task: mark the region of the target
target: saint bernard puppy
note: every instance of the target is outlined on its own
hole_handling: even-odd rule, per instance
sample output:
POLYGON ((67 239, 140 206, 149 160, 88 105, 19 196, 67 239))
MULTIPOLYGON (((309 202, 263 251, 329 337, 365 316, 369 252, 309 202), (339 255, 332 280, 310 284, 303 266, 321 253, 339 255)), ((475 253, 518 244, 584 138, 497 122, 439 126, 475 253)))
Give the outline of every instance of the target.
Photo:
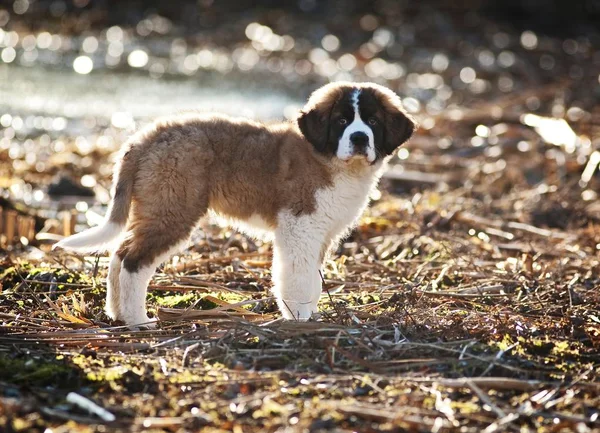
POLYGON ((201 218, 211 212, 243 232, 272 239, 274 252, 272 269, 273 291, 285 319, 307 320, 316 312, 321 290, 320 268, 326 256, 351 229, 367 206, 370 192, 376 187, 385 165, 397 148, 409 139, 417 124, 403 108, 399 97, 387 88, 371 83, 336 82, 326 85, 313 93, 295 122, 268 124, 217 114, 188 114, 165 118, 138 132, 126 143, 115 169, 112 196, 105 223, 64 239, 55 245, 66 250, 83 251, 99 250, 118 240, 108 270, 106 312, 112 319, 135 325, 149 323, 145 305, 147 287, 158 265, 184 246, 201 218))

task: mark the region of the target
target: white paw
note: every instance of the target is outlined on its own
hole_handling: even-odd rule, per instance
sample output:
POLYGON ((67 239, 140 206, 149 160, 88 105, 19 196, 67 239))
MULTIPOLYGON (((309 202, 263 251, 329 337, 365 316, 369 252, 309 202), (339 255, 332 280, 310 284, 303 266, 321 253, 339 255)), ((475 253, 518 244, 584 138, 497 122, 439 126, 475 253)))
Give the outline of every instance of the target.
POLYGON ((130 329, 155 329, 157 326, 157 318, 149 318, 145 313, 138 315, 132 316, 116 314, 113 320, 123 321, 130 329))
POLYGON ((132 322, 126 321, 127 324, 131 329, 146 330, 156 329, 157 325, 157 318, 150 318, 146 316, 142 318, 139 318, 132 322))
POLYGON ((309 302, 305 303, 293 301, 287 301, 285 300, 280 302, 280 309, 284 318, 289 320, 306 321, 310 319, 313 314, 317 313, 317 302, 309 302))
POLYGON ((108 306, 108 303, 104 310, 106 315, 111 319, 113 320, 117 320, 118 315, 116 311, 112 308, 108 306))

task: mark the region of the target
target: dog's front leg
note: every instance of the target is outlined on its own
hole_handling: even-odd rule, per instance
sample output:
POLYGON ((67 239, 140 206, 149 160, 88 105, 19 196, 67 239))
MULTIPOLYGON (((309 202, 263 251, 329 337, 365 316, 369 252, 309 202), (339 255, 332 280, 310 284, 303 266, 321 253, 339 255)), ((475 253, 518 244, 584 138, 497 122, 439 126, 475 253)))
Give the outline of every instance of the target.
POLYGON ((279 226, 275 233, 272 277, 274 285, 273 291, 277 299, 277 303, 284 318, 295 320, 308 320, 313 313, 317 312, 317 306, 322 289, 321 278, 319 272, 321 264, 325 242, 325 237, 314 223, 309 216, 299 216, 287 215, 279 219, 279 226))

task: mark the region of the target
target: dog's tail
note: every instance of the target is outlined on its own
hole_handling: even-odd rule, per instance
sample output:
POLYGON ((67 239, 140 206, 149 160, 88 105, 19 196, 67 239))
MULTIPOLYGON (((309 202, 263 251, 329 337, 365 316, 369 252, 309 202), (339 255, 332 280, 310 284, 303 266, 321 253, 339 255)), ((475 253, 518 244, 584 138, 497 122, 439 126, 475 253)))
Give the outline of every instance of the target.
POLYGON ((112 243, 124 230, 128 219, 131 206, 135 176, 137 169, 137 165, 130 149, 120 159, 120 163, 115 167, 112 191, 112 197, 104 222, 98 226, 86 230, 82 232, 68 237, 60 241, 53 246, 53 249, 60 248, 67 250, 82 252, 101 251, 108 249, 112 243))

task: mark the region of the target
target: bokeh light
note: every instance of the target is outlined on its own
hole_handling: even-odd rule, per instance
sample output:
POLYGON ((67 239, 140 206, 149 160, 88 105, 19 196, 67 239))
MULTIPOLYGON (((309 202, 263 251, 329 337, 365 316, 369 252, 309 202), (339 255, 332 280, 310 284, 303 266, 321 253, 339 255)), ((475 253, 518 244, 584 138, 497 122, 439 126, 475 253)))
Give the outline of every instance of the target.
POLYGON ((73 69, 79 74, 83 75, 88 74, 92 71, 94 66, 93 62, 91 58, 87 56, 78 56, 73 62, 73 69))

